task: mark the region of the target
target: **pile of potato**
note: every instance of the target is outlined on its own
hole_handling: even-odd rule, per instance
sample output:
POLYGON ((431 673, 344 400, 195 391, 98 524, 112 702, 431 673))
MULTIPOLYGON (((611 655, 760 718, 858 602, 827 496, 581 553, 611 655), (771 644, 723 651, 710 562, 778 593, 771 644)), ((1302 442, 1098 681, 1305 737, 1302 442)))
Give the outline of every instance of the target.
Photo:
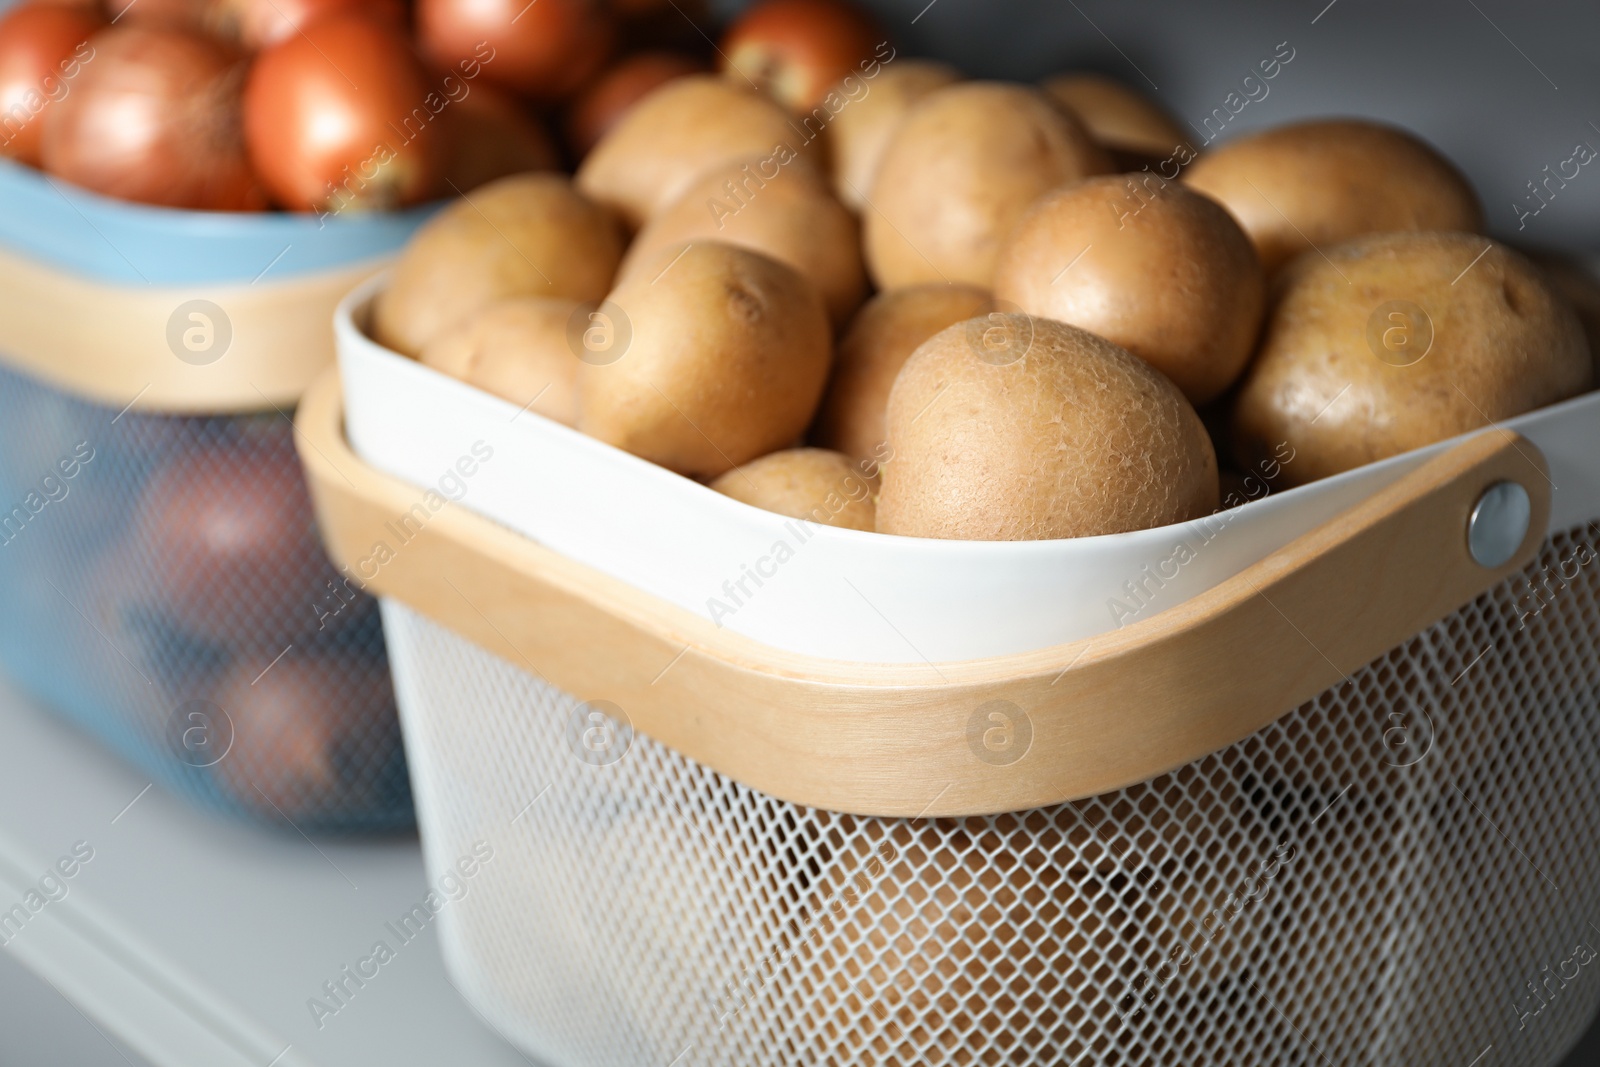
POLYGON ((449 208, 418 233, 372 311, 376 340, 511 401, 758 507, 827 524, 911 536, 969 539, 1046 539, 1120 532, 1194 519, 1247 498, 1223 484, 1299 485, 1577 395, 1594 383, 1589 344, 1569 298, 1596 306, 1594 282, 1575 272, 1554 272, 1479 234, 1483 218, 1474 190, 1449 162, 1411 134, 1363 120, 1307 122, 1238 138, 1199 154, 1172 120, 1131 90, 1097 77, 1067 76, 1036 86, 963 80, 954 69, 878 50, 811 110, 795 113, 733 72, 674 78, 630 108, 569 177, 548 172, 501 179, 449 208))

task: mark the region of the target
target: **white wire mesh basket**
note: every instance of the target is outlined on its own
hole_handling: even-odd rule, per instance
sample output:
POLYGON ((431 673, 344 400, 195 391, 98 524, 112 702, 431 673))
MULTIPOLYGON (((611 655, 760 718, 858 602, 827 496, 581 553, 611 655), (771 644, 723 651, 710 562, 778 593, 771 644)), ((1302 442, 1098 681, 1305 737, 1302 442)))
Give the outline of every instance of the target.
POLYGON ((636 589, 613 570, 577 562, 500 513, 557 437, 528 445, 482 416, 498 412, 410 364, 368 374, 342 337, 348 396, 326 380, 300 408, 302 450, 330 551, 380 595, 427 860, 438 871, 489 855, 440 919, 446 958, 460 991, 509 1041, 550 1067, 665 1065, 1336 1064, 1555 1065, 1600 1005, 1600 847, 1600 589, 1596 395, 1504 429, 1409 456, 1359 480, 1282 494, 1279 510, 1314 516, 1275 540, 1255 504, 1237 529, 1256 529, 1254 561, 1211 565, 1205 590, 1127 627, 1049 645, 922 663, 846 662, 764 644, 636 589), (486 435, 504 484, 479 471, 468 500, 416 509, 451 450, 486 435), (1491 488, 1518 484, 1529 502, 1504 552, 1485 560, 1464 531, 1491 488), (431 450, 404 377, 461 436, 431 450), (357 455, 343 439, 341 412, 355 440, 412 441, 409 454, 357 455))
MULTIPOLYGON (((484 840, 496 851, 466 897, 443 914, 442 934, 457 985, 496 1028, 542 1064, 886 1064, 1469 1064, 1492 1046, 1494 1064, 1557 1064, 1600 1004, 1600 981, 1588 979, 1600 910, 1600 715, 1600 568, 1590 567, 1524 630, 1517 627, 1525 579, 1520 574, 1257 734, 1163 777, 1087 800, 1013 815, 912 821, 856 818, 772 799, 636 733, 615 762, 585 761, 572 736, 587 710, 574 698, 391 599, 384 609, 430 869, 443 869, 484 840)), ((1584 529, 1551 538, 1529 576, 1558 567, 1593 536, 1584 529)))

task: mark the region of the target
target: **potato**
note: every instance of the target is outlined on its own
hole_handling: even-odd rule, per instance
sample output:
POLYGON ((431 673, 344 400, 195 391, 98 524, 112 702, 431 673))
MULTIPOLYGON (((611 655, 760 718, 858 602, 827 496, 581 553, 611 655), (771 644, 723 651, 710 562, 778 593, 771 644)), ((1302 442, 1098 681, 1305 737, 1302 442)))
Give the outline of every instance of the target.
POLYGON ((1294 457, 1282 464, 1284 484, 1302 484, 1448 438, 1575 395, 1590 386, 1591 367, 1581 327, 1573 310, 1557 297, 1537 267, 1522 256, 1479 235, 1396 232, 1366 237, 1295 261, 1280 280, 1281 293, 1266 326, 1259 355, 1243 381, 1234 413, 1235 452, 1245 469, 1278 452, 1294 457))
POLYGON ((578 189, 616 212, 629 228, 636 231, 650 216, 680 198, 698 175, 727 161, 755 156, 773 159, 778 165, 789 166, 807 146, 806 139, 782 109, 767 96, 714 75, 690 75, 670 81, 635 106, 590 152, 576 174, 578 189))
POLYGON ((1082 327, 1131 351, 1171 378, 1194 404, 1203 404, 1221 394, 1246 367, 1260 324, 1265 301, 1263 271, 1250 241, 1226 210, 1207 197, 1151 174, 1098 177, 1048 193, 1031 207, 1001 249, 995 273, 994 296, 1000 306, 1082 327))
POLYGON ((929 281, 965 282, 989 288, 998 248, 1033 199, 1055 186, 1109 170, 1109 160, 1076 119, 1060 110, 1036 89, 989 82, 961 83, 929 93, 907 114, 885 148, 873 181, 865 223, 865 248, 868 266, 879 288, 888 289, 929 281))
POLYGON ((859 311, 840 343, 838 358, 813 436, 818 443, 868 464, 873 471, 887 458, 886 411, 890 390, 902 366, 919 345, 946 327, 989 312, 994 306, 988 291, 964 284, 925 284, 888 291, 877 295, 859 311))
POLYGON ((1165 159, 1172 156, 1176 147, 1188 141, 1187 133, 1168 114, 1140 93, 1113 79, 1089 73, 1056 75, 1040 83, 1044 92, 1081 121, 1095 141, 1116 155, 1128 157, 1127 162, 1165 159))
POLYGON ((424 364, 476 386, 523 408, 572 427, 577 419, 576 375, 579 362, 568 340, 575 320, 581 328, 588 325, 581 317, 583 308, 594 306, 566 298, 512 297, 495 303, 435 336, 422 350, 419 359, 424 364))
POLYGON ((1476 195, 1462 173, 1430 146, 1406 131, 1365 120, 1321 120, 1285 126, 1234 140, 1198 158, 1184 173, 1184 181, 1227 206, 1250 236, 1269 273, 1295 255, 1315 247, 1323 248, 1370 233, 1439 230, 1475 231, 1482 227, 1482 212, 1476 195))
POLYGON ((809 423, 824 387, 831 358, 831 334, 820 294, 798 271, 758 253, 717 242, 699 242, 668 255, 669 265, 658 275, 641 274, 620 286, 600 309, 616 319, 616 351, 606 359, 590 358, 579 369, 579 430, 680 473, 707 479, 795 441, 809 423))
POLYGON ((867 531, 874 530, 874 479, 863 473, 847 456, 826 449, 798 448, 772 453, 727 472, 711 483, 711 489, 747 504, 793 518, 805 519, 824 525, 867 531))
POLYGON ((859 98, 849 97, 843 88, 835 90, 848 97, 850 102, 836 114, 826 130, 836 190, 841 201, 858 212, 867 210, 867 198, 877 166, 890 137, 913 105, 930 92, 962 80, 959 72, 946 64, 920 59, 900 59, 882 68, 876 78, 863 81, 867 93, 859 98))
POLYGON ((1572 306, 1583 328, 1595 370, 1595 382, 1600 385, 1600 283, 1592 270, 1573 258, 1547 253, 1530 253, 1530 257, 1543 271, 1552 288, 1572 306))
MULTIPOLYGON (((828 855, 796 917, 795 978, 808 991, 808 1021, 822 1047, 801 1050, 804 1062, 909 1067, 938 1063, 971 1065, 1066 1064, 1074 1002, 1121 991, 1118 1009, 1133 1014, 1144 1000, 1169 1002, 1237 976, 1263 939, 1246 909, 1265 907, 1282 864, 1263 874, 1259 863, 1231 880, 1215 877, 1206 850, 1238 843, 1242 813, 1238 792, 1186 770, 1134 791, 1070 805, 984 819, 861 822, 845 818, 830 835, 828 855), (992 1038, 1018 1019, 1010 1010, 1024 1004, 1035 1054, 992 1038), (1240 891, 1261 895, 1227 925, 1207 914, 1240 891), (1039 1057, 1037 1044, 1049 1044, 1051 1056, 1039 1057)), ((1264 842, 1262 859, 1271 862, 1271 845, 1264 842)))
POLYGON ((887 418, 892 460, 884 466, 877 513, 878 531, 915 536, 979 540, 1049 539, 1122 532, 1194 519, 1218 507, 1216 456, 1198 415, 1169 380, 1118 346, 1076 327, 1020 314, 996 313, 945 329, 920 347, 905 365, 891 390, 887 418))
POLYGON ((623 238, 614 217, 579 193, 565 176, 542 173, 512 176, 492 183, 447 207, 418 231, 397 261, 390 283, 373 306, 374 339, 407 355, 416 356, 434 335, 502 297, 533 296, 599 302, 611 286, 623 252, 623 238))
MULTIPOLYGON (((1026 813, 1038 837, 1025 851, 977 821, 886 821, 840 846, 819 875, 798 916, 797 968, 808 989, 806 1031, 816 1029, 820 1047, 807 1050, 806 1062, 911 1067, 932 1063, 986 1065, 1031 1062, 989 1043, 1012 1004, 1060 1003, 1088 993, 1089 972, 1076 964, 1108 934, 1106 919, 1069 888, 1087 830, 1080 825, 1052 826, 1049 811, 1026 813), (1033 947, 1042 942, 1056 946, 1054 965, 1041 966, 1033 947)), ((1059 1047, 1073 1037, 1070 1028, 1058 1022, 1048 1038, 1059 1047)))
POLYGON ((644 265, 659 271, 662 251, 701 239, 717 240, 757 251, 796 268, 819 289, 835 326, 843 325, 865 298, 867 283, 860 251, 859 225, 853 215, 835 198, 827 182, 806 166, 779 166, 769 159, 755 157, 727 162, 705 173, 677 200, 652 217, 636 237, 619 271, 619 280, 627 280, 644 265))

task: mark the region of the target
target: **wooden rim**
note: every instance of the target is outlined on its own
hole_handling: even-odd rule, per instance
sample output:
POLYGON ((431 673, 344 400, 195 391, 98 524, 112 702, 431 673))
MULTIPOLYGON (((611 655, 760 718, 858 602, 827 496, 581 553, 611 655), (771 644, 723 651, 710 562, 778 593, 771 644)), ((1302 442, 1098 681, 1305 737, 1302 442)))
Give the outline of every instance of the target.
POLYGON ((222 286, 126 286, 90 281, 0 249, 0 362, 71 394, 112 408, 181 414, 226 414, 293 406, 318 374, 334 362, 333 313, 344 293, 383 268, 381 261, 284 280, 222 286), (185 330, 194 327, 202 331, 189 336, 203 347, 180 358, 168 336, 174 328, 181 349, 185 330), (213 348, 224 318, 230 339, 214 360, 204 348, 208 327, 213 348), (218 314, 194 301, 203 301, 220 310, 218 314), (191 311, 214 320, 190 319, 191 311))
POLYGON ((1544 540, 1551 500, 1543 455, 1530 442, 1507 430, 1487 430, 1429 461, 1391 486, 1185 604, 1104 635, 1037 651, 956 663, 863 664, 803 656, 764 646, 572 561, 454 503, 443 502, 402 545, 391 531, 424 500, 425 491, 375 471, 353 454, 343 438, 338 377, 330 371, 306 394, 297 420, 299 445, 328 549, 351 576, 581 699, 606 702, 626 715, 634 729, 751 788, 794 803, 860 815, 953 817, 1032 809, 1123 788, 1212 754, 1264 727, 1527 565, 1544 540), (1528 532, 1511 560, 1485 569, 1470 558, 1465 530, 1472 509, 1487 487, 1506 479, 1523 485, 1533 503, 1528 532))

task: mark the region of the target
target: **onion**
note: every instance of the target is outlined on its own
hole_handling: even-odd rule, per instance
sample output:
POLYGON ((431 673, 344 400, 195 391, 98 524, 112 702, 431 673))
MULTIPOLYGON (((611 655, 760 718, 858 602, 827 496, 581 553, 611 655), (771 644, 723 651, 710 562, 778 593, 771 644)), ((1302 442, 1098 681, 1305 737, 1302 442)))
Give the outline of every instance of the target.
POLYGON ((106 0, 116 24, 155 25, 199 31, 253 52, 288 39, 312 22, 337 12, 361 12, 389 20, 403 28, 406 14, 404 0, 106 0))
POLYGON ((192 30, 198 32, 207 32, 208 7, 213 0, 106 0, 105 6, 113 26, 135 25, 192 30))
POLYGON ((843 77, 860 73, 858 66, 873 56, 875 48, 883 39, 880 28, 864 10, 845 0, 765 0, 746 10, 729 28, 720 45, 724 70, 764 90, 795 112, 810 112, 843 77))
POLYGON ((210 22, 213 32, 238 42, 242 47, 254 51, 279 43, 296 34, 312 22, 337 12, 355 11, 390 21, 397 27, 404 27, 405 11, 402 0, 212 0, 210 22))
POLYGON ((481 60, 484 78, 503 88, 546 102, 564 98, 588 81, 603 65, 615 42, 617 28, 609 12, 592 0, 417 0, 417 33, 425 54, 438 65, 457 69, 462 62, 481 60))
POLYGON ((68 94, 44 114, 41 159, 46 170, 76 184, 108 196, 170 207, 218 210, 257 210, 265 200, 248 164, 239 127, 239 96, 243 72, 236 56, 221 45, 187 30, 119 25, 93 37, 94 60, 84 63, 68 94))
POLYGON ((644 52, 623 59, 603 74, 579 96, 568 113, 566 126, 569 143, 575 155, 581 158, 637 103, 663 84, 675 78, 704 71, 706 65, 693 57, 671 52, 644 52))
POLYGON ((0 153, 35 167, 39 165, 41 118, 54 101, 65 98, 94 50, 86 42, 103 24, 97 14, 76 8, 29 2, 0 15, 0 153))
POLYGON ((288 209, 304 211, 385 210, 426 200, 440 193, 450 138, 438 116, 453 104, 447 84, 434 88, 403 34, 390 23, 364 14, 341 11, 310 24, 299 33, 259 54, 245 91, 244 124, 251 158, 274 200, 288 209))
POLYGON ((509 96, 486 84, 476 84, 441 116, 447 122, 451 140, 447 174, 451 190, 465 193, 499 178, 519 173, 557 169, 560 161, 556 145, 541 123, 509 96))

